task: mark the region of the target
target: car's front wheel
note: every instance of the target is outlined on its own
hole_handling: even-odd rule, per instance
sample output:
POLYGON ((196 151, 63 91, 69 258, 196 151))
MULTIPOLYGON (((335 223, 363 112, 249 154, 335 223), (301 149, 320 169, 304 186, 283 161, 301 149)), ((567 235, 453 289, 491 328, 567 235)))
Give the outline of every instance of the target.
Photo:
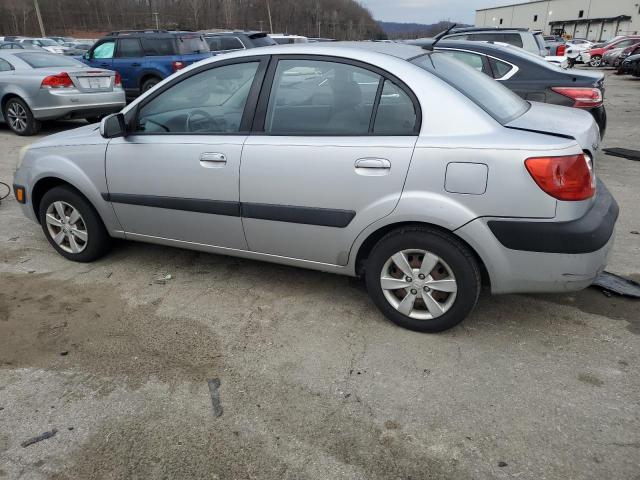
POLYGON ((41 122, 36 119, 27 104, 22 99, 14 97, 8 100, 5 105, 4 112, 4 118, 13 132, 21 136, 29 136, 37 134, 40 130, 41 126, 41 122))
POLYGON ((40 203, 39 210, 39 219, 45 235, 53 247, 63 256, 73 261, 82 262, 90 262, 99 258, 107 252, 110 246, 110 237, 99 216, 93 207, 83 196, 73 189, 65 186, 59 186, 53 188, 45 193, 40 203))
POLYGON ((602 62, 602 57, 598 55, 592 56, 589 62, 589 65, 593 67, 597 67, 601 66, 602 62))
POLYGON ((458 239, 437 229, 426 227, 409 227, 393 231, 381 239, 373 249, 367 261, 365 273, 367 289, 376 306, 392 321, 402 327, 423 332, 438 332, 451 328, 463 320, 472 310, 477 302, 481 286, 481 277, 478 264, 470 250, 458 239))

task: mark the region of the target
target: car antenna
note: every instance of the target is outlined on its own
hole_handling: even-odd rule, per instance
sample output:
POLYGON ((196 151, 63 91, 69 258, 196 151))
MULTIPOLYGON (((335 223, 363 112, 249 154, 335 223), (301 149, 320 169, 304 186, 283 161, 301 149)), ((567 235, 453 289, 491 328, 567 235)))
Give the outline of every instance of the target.
POLYGON ((429 50, 433 50, 436 44, 453 29, 458 25, 454 22, 451 26, 444 31, 438 34, 433 38, 435 38, 434 42, 429 45, 425 45, 422 49, 429 50))

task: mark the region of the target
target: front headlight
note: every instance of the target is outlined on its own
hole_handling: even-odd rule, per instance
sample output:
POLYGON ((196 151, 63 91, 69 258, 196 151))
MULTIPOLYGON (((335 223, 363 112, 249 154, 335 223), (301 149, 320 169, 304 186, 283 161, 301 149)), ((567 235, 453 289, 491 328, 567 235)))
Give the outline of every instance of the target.
POLYGON ((16 170, 20 169, 24 158, 30 146, 28 145, 27 145, 22 147, 19 151, 18 156, 18 160, 16 168, 16 170))

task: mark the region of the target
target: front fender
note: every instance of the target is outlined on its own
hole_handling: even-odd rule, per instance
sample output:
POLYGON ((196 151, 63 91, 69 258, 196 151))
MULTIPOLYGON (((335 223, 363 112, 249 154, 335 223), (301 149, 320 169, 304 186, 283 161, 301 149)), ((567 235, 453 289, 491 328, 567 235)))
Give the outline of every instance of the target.
POLYGON ((48 178, 53 178, 61 180, 71 185, 83 194, 95 208, 108 231, 112 234, 123 230, 116 216, 111 204, 102 198, 101 193, 108 192, 104 169, 104 148, 99 149, 92 154, 88 152, 92 149, 85 147, 61 147, 53 151, 44 153, 41 149, 35 149, 27 152, 21 166, 16 172, 14 183, 25 185, 29 206, 36 215, 31 199, 37 183, 48 178))

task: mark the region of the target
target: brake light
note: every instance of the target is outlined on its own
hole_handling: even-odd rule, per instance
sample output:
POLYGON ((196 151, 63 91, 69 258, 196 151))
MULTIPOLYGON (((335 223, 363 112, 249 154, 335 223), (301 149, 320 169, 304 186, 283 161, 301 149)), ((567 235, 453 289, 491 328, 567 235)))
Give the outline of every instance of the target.
POLYGON ((122 82, 121 75, 117 72, 115 73, 114 86, 116 87, 120 87, 122 86, 122 82))
POLYGON ((562 95, 570 98, 574 100, 574 107, 585 108, 589 108, 601 106, 603 102, 603 98, 601 90, 597 88, 560 87, 552 87, 551 90, 562 95))
POLYGON ((566 49, 566 45, 564 44, 562 44, 557 47, 556 54, 558 56, 564 56, 566 49))
POLYGON ((73 83, 70 77, 67 72, 63 72, 56 75, 52 75, 48 76, 43 79, 41 84, 41 88, 68 88, 73 87, 73 83))
POLYGON ((186 65, 181 61, 174 61, 172 62, 173 72, 175 72, 185 67, 186 65))
POLYGON ((525 160, 525 166, 535 182, 546 193, 559 200, 570 201, 576 201, 585 200, 592 197, 595 192, 595 177, 591 160, 588 156, 579 153, 579 155, 548 157, 533 157, 525 160))

